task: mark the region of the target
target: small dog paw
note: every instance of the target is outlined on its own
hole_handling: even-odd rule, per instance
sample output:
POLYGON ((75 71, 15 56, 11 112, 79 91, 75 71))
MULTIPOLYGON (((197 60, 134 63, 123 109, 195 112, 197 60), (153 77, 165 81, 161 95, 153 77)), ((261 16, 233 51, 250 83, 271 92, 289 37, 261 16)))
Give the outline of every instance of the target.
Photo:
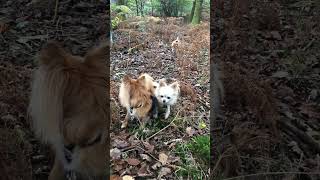
POLYGON ((128 123, 126 122, 122 122, 121 127, 121 129, 123 129, 127 127, 128 123))
POLYGON ((158 114, 153 114, 153 118, 156 119, 158 118, 158 114))
POLYGON ((165 114, 165 119, 168 119, 169 115, 170 114, 165 114))

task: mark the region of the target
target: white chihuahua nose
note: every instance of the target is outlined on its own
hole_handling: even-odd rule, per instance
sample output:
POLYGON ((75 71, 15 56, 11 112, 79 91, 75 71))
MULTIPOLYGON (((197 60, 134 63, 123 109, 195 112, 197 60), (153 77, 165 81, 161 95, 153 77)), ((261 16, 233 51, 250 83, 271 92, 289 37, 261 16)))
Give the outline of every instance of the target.
POLYGON ((163 104, 164 103, 167 101, 163 100, 163 104))

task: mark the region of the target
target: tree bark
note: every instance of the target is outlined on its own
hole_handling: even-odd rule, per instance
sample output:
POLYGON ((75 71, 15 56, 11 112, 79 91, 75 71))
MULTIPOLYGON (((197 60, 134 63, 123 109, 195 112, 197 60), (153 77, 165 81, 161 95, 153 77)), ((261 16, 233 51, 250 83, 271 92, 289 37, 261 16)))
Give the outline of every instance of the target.
POLYGON ((202 1, 204 0, 196 0, 195 8, 194 11, 194 15, 192 19, 192 22, 190 22, 194 25, 199 24, 200 22, 201 13, 201 9, 202 1))
POLYGON ((138 17, 139 15, 139 7, 138 0, 135 0, 136 6, 136 11, 138 17))
POLYGON ((143 11, 144 7, 143 2, 144 1, 140 0, 140 12, 142 17, 143 15, 143 11))
POLYGON ((191 11, 189 23, 190 21, 191 23, 194 15, 194 13, 196 2, 198 0, 194 0, 193 3, 192 10, 191 11))

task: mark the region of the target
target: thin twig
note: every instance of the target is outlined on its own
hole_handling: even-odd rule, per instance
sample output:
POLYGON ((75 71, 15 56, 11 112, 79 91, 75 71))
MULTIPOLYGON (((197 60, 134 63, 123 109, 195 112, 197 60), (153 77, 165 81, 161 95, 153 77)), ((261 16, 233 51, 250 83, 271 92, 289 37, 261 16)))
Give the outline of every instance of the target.
POLYGON ((59 0, 56 0, 55 3, 55 9, 54 13, 53 22, 54 23, 57 16, 58 10, 59 0))
MULTIPOLYGON (((135 147, 140 149, 150 156, 151 157, 158 162, 160 162, 162 165, 162 162, 151 154, 152 153, 146 152, 148 151, 138 146, 135 146, 135 147)), ((171 167, 175 169, 179 168, 183 168, 182 167, 174 165, 166 164, 164 165, 167 166, 171 167)))
POLYGON ((173 119, 168 125, 157 132, 145 139, 148 140, 155 136, 164 130, 171 126, 171 125, 174 121, 175 120, 176 120, 178 115, 180 111, 181 110, 179 110, 176 115, 173 119))

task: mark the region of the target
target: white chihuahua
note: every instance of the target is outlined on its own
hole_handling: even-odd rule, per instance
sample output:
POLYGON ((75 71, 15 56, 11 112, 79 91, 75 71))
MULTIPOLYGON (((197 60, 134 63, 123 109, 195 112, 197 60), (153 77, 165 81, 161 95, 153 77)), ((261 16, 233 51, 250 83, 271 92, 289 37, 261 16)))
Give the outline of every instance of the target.
POLYGON ((166 120, 169 116, 170 112, 170 106, 174 105, 177 101, 180 93, 180 87, 178 82, 175 82, 169 85, 166 84, 166 80, 165 79, 161 79, 159 82, 159 85, 156 90, 155 93, 156 96, 160 105, 163 107, 163 106, 167 106, 166 112, 165 114, 165 118, 166 120))

